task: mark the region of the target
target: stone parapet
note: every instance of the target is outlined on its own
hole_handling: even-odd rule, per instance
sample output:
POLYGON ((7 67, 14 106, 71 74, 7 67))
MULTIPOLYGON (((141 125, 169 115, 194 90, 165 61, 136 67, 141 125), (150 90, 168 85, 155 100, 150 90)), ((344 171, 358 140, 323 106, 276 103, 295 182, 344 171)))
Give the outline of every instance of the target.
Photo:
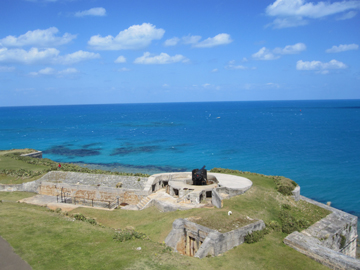
POLYGON ((27 154, 23 154, 20 156, 26 156, 34 158, 40 158, 41 160, 42 156, 42 151, 38 151, 36 152, 31 153, 27 154))
POLYGON ((340 252, 335 251, 323 245, 319 239, 300 233, 296 231, 289 235, 284 239, 284 243, 305 255, 322 264, 332 269, 360 269, 360 261, 352 257, 346 255, 340 252))

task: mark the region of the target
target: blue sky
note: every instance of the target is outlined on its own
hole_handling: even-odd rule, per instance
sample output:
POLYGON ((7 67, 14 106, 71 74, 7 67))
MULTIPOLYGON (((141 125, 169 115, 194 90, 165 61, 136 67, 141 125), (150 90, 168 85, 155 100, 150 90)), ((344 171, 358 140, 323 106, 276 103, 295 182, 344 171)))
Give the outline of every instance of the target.
POLYGON ((360 99, 360 94, 360 1, 316 1, 294 0, 250 1, 174 0, 132 1, 94 0, 2 0, 0 12, 0 106, 124 103, 210 101, 332 99, 360 99))

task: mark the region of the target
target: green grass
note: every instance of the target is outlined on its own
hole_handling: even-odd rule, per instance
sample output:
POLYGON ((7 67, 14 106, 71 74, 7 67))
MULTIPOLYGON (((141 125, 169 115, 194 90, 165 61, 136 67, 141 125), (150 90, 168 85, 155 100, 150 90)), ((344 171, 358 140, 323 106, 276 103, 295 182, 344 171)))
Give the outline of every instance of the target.
MULTIPOLYGON (((194 269, 326 269, 325 267, 285 245, 282 241, 286 237, 285 233, 272 231, 257 243, 249 244, 243 244, 218 257, 199 259, 179 255, 166 249, 163 242, 172 228, 173 221, 178 218, 190 218, 195 222, 214 229, 224 232, 246 225, 249 221, 248 217, 254 219, 262 219, 266 223, 276 222, 281 225, 279 215, 284 209, 284 205, 290 205, 287 210, 295 219, 306 219, 312 224, 330 213, 323 209, 302 201, 296 202, 289 196, 285 196, 277 191, 279 185, 293 185, 290 179, 222 169, 217 168, 218 172, 234 174, 246 177, 253 181, 253 187, 244 194, 224 201, 223 209, 211 208, 204 208, 164 213, 153 207, 140 211, 128 211, 119 209, 114 211, 105 211, 88 208, 78 208, 65 215, 54 212, 42 207, 19 203, 15 201, 35 195, 33 193, 13 192, 0 192, 0 235, 10 243, 18 254, 35 269, 194 269), (131 229, 145 234, 149 240, 138 239, 121 242, 113 240, 115 229, 131 229), (95 219, 98 225, 93 225, 83 221, 74 221, 69 217, 77 213, 83 215, 89 219, 95 219), (229 210, 234 213, 230 216, 226 215, 229 210), (142 247, 141 251, 137 251, 136 247, 142 247)), ((16 163, 23 168, 35 169, 39 164, 24 163, 16 163)), ((4 152, 0 152, 0 159, 4 159, 4 152)))
MULTIPOLYGON (((0 235, 10 243, 18 254, 35 269, 182 269, 186 268, 191 269, 326 269, 325 267, 284 245, 282 241, 286 234, 273 232, 267 235, 261 241, 254 244, 243 244, 218 257, 199 259, 180 255, 166 250, 162 242, 167 234, 163 230, 169 231, 173 220, 178 217, 192 216, 201 209, 163 213, 153 208, 142 211, 128 211, 120 210, 111 212, 91 209, 82 209, 80 211, 102 220, 122 227, 135 226, 137 230, 151 236, 149 241, 138 239, 122 242, 113 240, 114 232, 113 228, 93 225, 80 221, 73 221, 67 216, 50 211, 46 208, 14 202, 31 194, 0 192, 0 199, 4 201, 0 205, 0 235), (141 247, 141 251, 137 251, 136 247, 141 247)), ((211 211, 211 209, 202 209, 206 211, 211 211)))

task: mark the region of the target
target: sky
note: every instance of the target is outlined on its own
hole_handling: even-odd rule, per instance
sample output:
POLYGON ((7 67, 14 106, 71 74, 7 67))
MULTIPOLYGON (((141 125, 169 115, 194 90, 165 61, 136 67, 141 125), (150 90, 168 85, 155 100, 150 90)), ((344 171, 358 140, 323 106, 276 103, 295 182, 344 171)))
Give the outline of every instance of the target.
POLYGON ((141 0, 1 0, 0 16, 0 106, 66 105, 81 104, 138 103, 225 101, 284 100, 341 99, 360 99, 360 0, 328 1, 282 0, 256 1, 234 0, 141 0))

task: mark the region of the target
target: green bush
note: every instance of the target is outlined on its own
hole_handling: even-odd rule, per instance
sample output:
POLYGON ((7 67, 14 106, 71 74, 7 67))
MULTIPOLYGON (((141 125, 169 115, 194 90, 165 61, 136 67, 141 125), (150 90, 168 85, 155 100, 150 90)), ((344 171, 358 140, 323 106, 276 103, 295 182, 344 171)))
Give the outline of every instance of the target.
POLYGON ((82 221, 86 221, 86 217, 82 214, 75 214, 74 217, 76 220, 82 221))
POLYGON ((284 204, 283 203, 282 208, 287 210, 291 210, 291 206, 288 204, 284 204))
POLYGON ((266 227, 272 230, 277 232, 282 231, 281 225, 276 221, 273 220, 271 221, 270 222, 266 224, 266 227))
POLYGON ((264 229, 260 231, 253 231, 252 233, 248 233, 244 238, 244 242, 249 244, 258 242, 260 240, 268 233, 268 230, 266 229, 264 229))
POLYGON ((279 192, 284 195, 289 196, 287 195, 292 195, 292 192, 294 188, 290 186, 285 186, 281 185, 277 187, 278 192, 279 192))
POLYGON ((114 236, 113 237, 114 240, 122 242, 137 239, 145 239, 147 238, 145 234, 140 232, 138 232, 134 230, 121 230, 117 232, 116 232, 114 236))

